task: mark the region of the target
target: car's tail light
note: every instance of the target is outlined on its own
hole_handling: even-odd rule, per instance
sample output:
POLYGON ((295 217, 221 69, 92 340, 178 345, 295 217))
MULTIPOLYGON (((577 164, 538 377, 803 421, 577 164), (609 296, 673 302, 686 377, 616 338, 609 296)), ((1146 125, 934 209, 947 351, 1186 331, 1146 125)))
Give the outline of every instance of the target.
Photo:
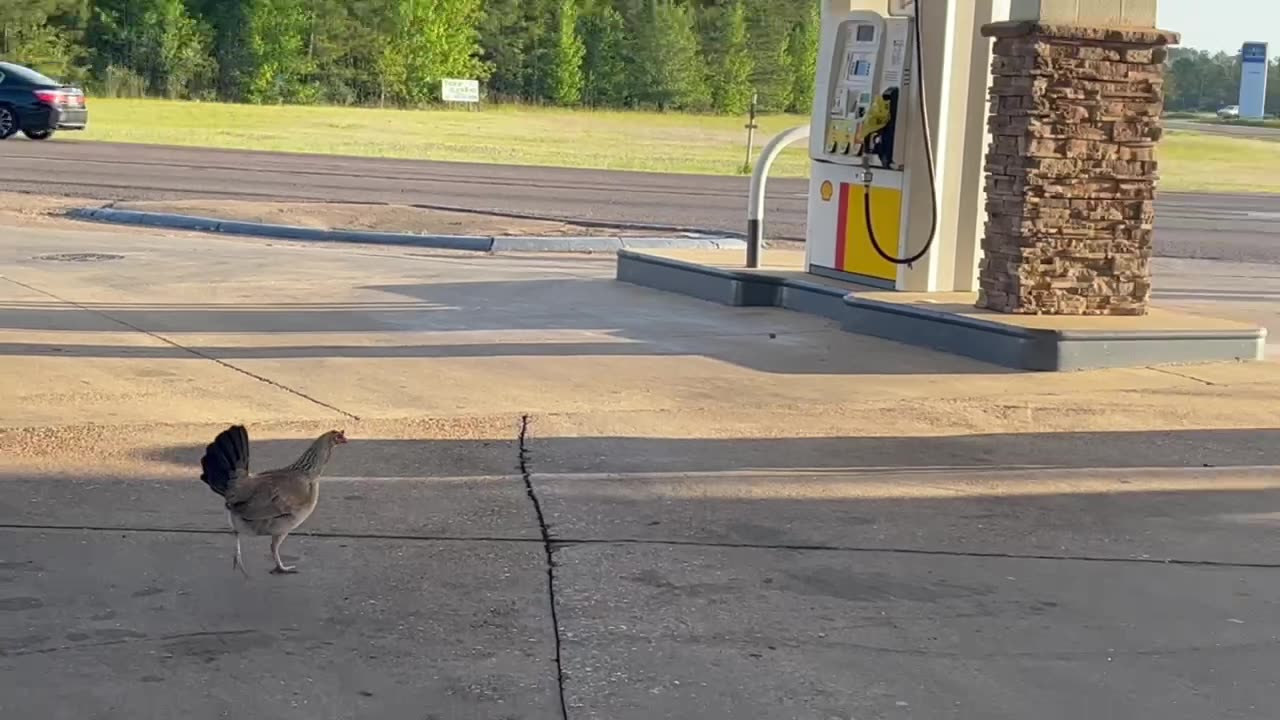
POLYGON ((52 106, 73 107, 85 107, 85 99, 83 94, 77 91, 49 90, 37 90, 33 93, 39 101, 52 106))

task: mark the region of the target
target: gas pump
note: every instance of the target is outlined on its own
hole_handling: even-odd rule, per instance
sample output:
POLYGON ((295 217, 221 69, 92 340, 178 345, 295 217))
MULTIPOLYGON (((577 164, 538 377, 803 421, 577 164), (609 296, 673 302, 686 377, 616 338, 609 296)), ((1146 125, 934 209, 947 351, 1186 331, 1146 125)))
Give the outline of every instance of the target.
POLYGON ((829 0, 823 3, 823 34, 810 140, 811 171, 806 254, 808 272, 879 287, 897 288, 900 268, 915 263, 929 252, 937 227, 937 192, 926 104, 919 74, 922 63, 921 32, 914 0, 894 0, 888 3, 888 16, 870 10, 840 10, 829 0), (932 218, 928 235, 922 238, 916 251, 909 250, 910 153, 924 153, 928 166, 932 218), (920 141, 913 137, 913 119, 918 126, 920 141), (918 104, 918 115, 910 111, 910 104, 918 104))

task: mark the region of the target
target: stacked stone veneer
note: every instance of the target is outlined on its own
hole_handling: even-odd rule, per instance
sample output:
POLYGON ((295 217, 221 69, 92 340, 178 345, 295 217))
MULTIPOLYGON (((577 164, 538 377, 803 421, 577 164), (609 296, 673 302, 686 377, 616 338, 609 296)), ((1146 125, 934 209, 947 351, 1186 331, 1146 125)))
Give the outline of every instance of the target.
POLYGON ((986 159, 987 222, 983 242, 978 307, 1009 313, 1093 315, 1143 315, 1147 311, 1151 289, 1153 204, 1157 180, 1156 145, 1162 134, 1163 68, 1168 44, 1177 43, 1177 34, 1148 29, 1040 25, 1029 23, 1000 23, 984 27, 984 35, 995 37, 989 127, 992 136, 986 159))

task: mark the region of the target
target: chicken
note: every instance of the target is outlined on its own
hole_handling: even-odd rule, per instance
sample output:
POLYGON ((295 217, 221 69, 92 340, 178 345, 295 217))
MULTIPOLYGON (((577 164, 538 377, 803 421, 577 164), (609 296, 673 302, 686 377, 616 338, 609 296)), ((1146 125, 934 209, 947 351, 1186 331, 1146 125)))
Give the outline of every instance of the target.
POLYGON ((202 470, 201 479, 212 491, 225 498, 225 506, 236 543, 233 567, 248 575, 242 560, 240 534, 271 537, 271 551, 275 564, 272 574, 295 573, 296 568, 282 564, 279 547, 287 535, 302 524, 316 508, 319 494, 319 479, 331 456, 334 446, 348 442, 343 431, 333 430, 323 434, 293 463, 286 467, 256 474, 250 473, 250 450, 247 430, 242 425, 235 425, 220 433, 207 447, 201 462, 202 470))

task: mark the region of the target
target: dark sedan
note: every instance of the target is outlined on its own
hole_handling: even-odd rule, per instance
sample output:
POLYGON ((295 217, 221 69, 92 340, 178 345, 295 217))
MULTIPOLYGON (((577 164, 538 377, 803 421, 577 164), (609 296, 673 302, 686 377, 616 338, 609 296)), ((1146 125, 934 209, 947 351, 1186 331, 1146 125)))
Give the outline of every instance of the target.
POLYGON ((0 61, 0 140, 6 139, 20 131, 32 140, 47 140, 60 130, 82 130, 87 126, 88 114, 84 93, 78 88, 61 84, 29 68, 0 61))

